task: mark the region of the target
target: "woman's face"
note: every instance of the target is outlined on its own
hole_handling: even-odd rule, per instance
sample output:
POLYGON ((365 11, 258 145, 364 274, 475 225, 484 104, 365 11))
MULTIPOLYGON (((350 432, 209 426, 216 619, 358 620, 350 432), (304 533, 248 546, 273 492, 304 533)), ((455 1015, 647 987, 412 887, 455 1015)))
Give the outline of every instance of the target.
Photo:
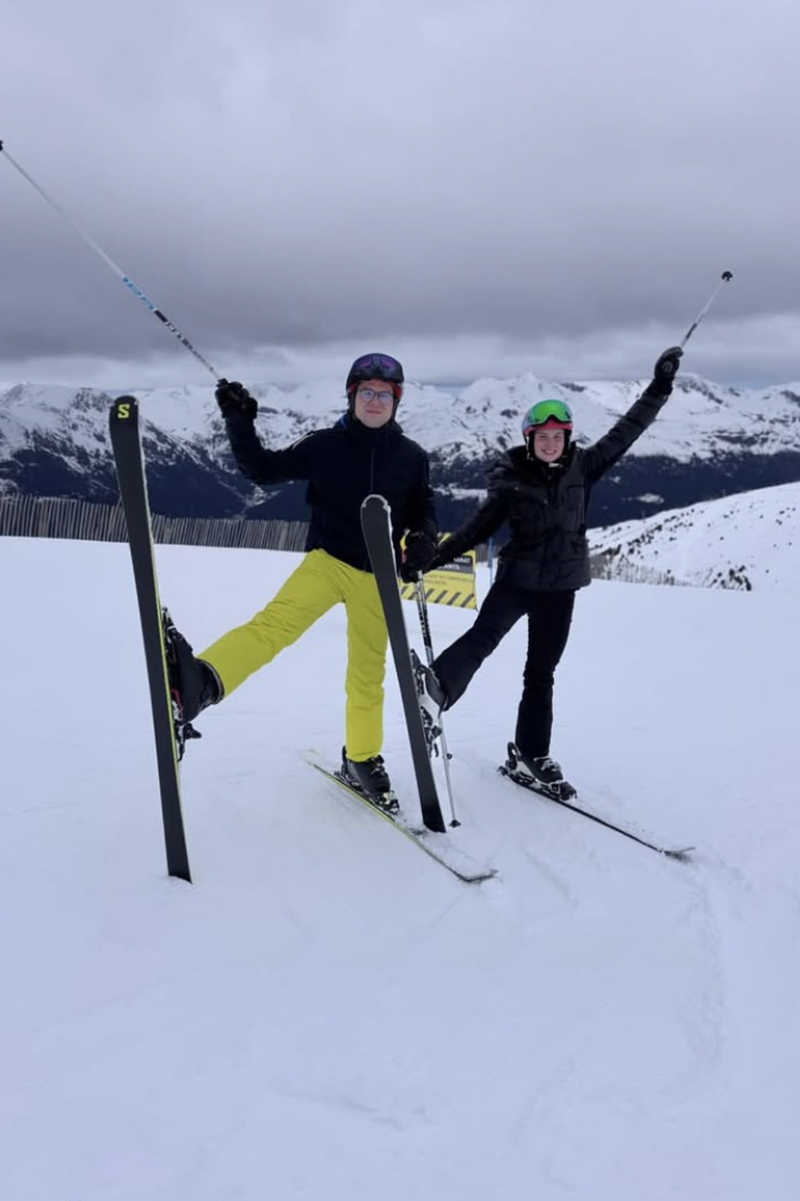
POLYGON ((534 453, 537 458, 548 463, 556 462, 563 453, 565 445, 565 430, 556 428, 545 428, 534 431, 533 440, 534 453))

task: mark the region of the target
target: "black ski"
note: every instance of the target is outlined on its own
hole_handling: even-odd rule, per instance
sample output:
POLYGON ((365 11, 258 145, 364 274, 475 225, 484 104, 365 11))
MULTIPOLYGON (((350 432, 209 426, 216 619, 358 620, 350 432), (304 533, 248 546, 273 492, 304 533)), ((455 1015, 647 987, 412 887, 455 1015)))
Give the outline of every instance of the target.
POLYGON ((429 755, 412 667, 407 633, 398 584, 394 549, 392 541, 390 508, 383 496, 371 495, 366 498, 361 507, 361 522, 388 628, 390 643, 401 694, 424 824, 429 830, 444 833, 445 828, 429 755))
MULTIPOLYGON (((558 794, 558 785, 548 786, 537 782, 526 773, 519 771, 513 744, 509 744, 509 759, 498 768, 499 772, 516 784, 570 810, 615 832, 663 855, 681 861, 687 861, 694 847, 667 848, 650 841, 578 805, 572 800, 558 794)), ((573 797, 578 794, 573 790, 569 796, 573 797)))
POLYGON ((113 404, 110 414, 110 434, 120 491, 120 497, 126 521, 143 638, 151 701, 167 862, 169 875, 191 881, 182 814, 178 761, 179 757, 169 685, 164 631, 155 564, 151 519, 139 427, 138 403, 134 397, 122 396, 113 404))
POLYGON ((308 763, 329 780, 337 784, 341 789, 394 827, 429 856, 461 881, 467 883, 480 883, 496 876, 496 868, 482 865, 451 843, 446 835, 415 827, 405 817, 402 812, 391 814, 375 805, 364 791, 344 776, 340 770, 332 771, 316 762, 314 758, 309 758, 308 763))

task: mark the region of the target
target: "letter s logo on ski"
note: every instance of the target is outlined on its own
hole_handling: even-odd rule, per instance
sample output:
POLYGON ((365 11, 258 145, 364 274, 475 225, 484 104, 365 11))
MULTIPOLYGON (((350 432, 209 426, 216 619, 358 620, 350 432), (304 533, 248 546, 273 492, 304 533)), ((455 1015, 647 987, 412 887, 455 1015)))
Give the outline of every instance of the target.
POLYGON ((128 419, 130 416, 130 403, 123 403, 118 406, 117 415, 120 420, 128 419))

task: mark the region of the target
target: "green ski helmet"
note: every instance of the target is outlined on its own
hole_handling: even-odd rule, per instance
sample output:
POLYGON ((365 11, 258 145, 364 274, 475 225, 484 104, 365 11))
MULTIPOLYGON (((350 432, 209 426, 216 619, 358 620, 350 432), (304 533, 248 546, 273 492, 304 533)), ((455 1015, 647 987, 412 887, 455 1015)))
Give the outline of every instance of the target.
POLYGON ((538 429, 547 427, 552 428, 559 428, 571 433, 573 428, 573 420, 571 410, 565 402, 557 399, 546 399, 536 403, 527 411, 522 420, 522 433, 525 440, 538 429))

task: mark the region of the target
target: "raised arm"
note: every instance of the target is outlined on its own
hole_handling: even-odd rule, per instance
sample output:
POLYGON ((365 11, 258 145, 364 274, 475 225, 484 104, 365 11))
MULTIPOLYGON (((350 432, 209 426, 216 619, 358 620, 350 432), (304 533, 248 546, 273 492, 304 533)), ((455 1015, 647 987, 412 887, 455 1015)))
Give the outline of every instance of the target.
POLYGON ((239 468, 247 478, 258 484, 267 484, 308 479, 309 463, 308 444, 313 435, 308 435, 284 450, 268 450, 262 444, 255 430, 254 423, 258 408, 256 399, 239 383, 220 380, 216 389, 215 395, 224 419, 232 452, 239 468))
POLYGON ((672 347, 661 355, 655 365, 653 379, 641 396, 625 414, 619 418, 607 433, 583 452, 583 462, 587 479, 591 484, 611 468, 654 421, 671 394, 675 375, 683 352, 680 347, 672 347))

